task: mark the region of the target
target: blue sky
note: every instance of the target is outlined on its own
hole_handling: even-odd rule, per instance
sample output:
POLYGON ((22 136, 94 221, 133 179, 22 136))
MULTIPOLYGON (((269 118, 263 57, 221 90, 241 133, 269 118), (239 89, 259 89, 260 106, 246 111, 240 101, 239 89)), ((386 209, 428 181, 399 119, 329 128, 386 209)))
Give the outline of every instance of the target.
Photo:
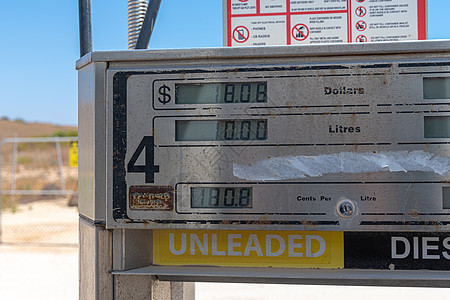
MULTIPOLYGON (((13 120, 20 119, 30 122, 47 122, 56 124, 77 125, 77 73, 75 69, 75 63, 79 56, 78 11, 78 0, 49 0, 45 1, 27 0, 17 1, 1 0, 0 5, 0 61, 1 65, 0 80, 0 117, 5 116, 13 120)), ((163 0, 149 47, 151 49, 209 47, 222 47, 222 0, 163 0)), ((93 42, 94 50, 127 50, 127 0, 92 0, 93 28, 93 42)), ((450 0, 428 0, 428 39, 439 39, 450 38, 450 23, 448 15, 450 11, 450 0)))

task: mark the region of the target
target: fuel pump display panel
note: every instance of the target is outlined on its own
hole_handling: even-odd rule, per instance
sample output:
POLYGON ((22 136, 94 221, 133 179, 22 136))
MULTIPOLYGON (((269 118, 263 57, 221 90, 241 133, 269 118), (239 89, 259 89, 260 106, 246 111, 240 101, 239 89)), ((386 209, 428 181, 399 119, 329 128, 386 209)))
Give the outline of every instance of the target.
POLYGON ((370 61, 359 55, 351 62, 308 63, 273 59, 270 63, 254 59, 253 65, 244 64, 181 65, 177 67, 150 67, 146 69, 109 69, 107 74, 108 144, 108 213, 107 224, 108 228, 284 230, 355 231, 447 230, 450 223, 450 187, 448 183, 450 128, 450 61, 424 58, 417 64, 400 55, 396 61, 370 61))

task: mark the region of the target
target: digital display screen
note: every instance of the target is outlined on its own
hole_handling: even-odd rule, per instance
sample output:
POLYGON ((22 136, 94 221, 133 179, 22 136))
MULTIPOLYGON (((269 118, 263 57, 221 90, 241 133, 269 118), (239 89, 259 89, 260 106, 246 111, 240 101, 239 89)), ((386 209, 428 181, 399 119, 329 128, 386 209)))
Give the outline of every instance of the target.
POLYGON ((248 120, 177 120, 175 126, 175 141, 243 141, 266 140, 268 135, 267 120, 253 119, 248 120))
POLYGON ((252 187, 191 187, 191 208, 252 208, 252 187))
POLYGON ((450 99, 450 78, 424 78, 423 81, 423 87, 424 99, 450 99))
POLYGON ((176 84, 175 91, 175 104, 203 104, 226 103, 267 103, 267 82, 249 82, 247 83, 205 83, 183 84, 176 84))
POLYGON ((450 209, 450 187, 443 187, 442 190, 443 208, 444 209, 450 209))
POLYGON ((450 117, 440 116, 436 116, 438 117, 424 117, 424 137, 427 138, 450 138, 450 117))

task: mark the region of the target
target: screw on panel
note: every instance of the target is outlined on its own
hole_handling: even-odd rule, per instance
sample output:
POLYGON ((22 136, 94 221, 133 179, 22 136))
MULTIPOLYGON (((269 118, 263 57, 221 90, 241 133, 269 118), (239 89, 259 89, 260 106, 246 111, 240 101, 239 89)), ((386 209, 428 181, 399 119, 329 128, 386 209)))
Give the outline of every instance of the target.
POLYGON ((349 199, 344 199, 338 203, 337 210, 338 214, 342 217, 350 217, 354 215, 355 211, 355 206, 352 201, 348 200, 349 199))

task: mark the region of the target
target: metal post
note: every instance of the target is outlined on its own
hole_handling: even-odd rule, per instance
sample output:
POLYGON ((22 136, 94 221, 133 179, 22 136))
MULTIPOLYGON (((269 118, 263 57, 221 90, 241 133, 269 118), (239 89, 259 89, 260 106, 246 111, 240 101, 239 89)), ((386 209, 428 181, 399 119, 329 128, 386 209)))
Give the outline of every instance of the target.
POLYGON ((146 13, 149 1, 147 0, 128 0, 128 50, 136 49, 135 48, 140 31, 145 18, 146 13))
POLYGON ((141 28, 139 36, 136 45, 135 49, 147 49, 156 19, 158 12, 160 6, 161 0, 150 0, 148 6, 143 24, 141 28))
POLYGON ((60 176, 61 189, 65 191, 66 190, 64 177, 63 170, 63 165, 61 151, 60 143, 59 138, 56 137, 55 139, 57 155, 58 164, 60 176))
POLYGON ((81 57, 88 53, 92 51, 92 33, 91 10, 91 0, 79 0, 79 19, 80 41, 80 55, 81 57))

